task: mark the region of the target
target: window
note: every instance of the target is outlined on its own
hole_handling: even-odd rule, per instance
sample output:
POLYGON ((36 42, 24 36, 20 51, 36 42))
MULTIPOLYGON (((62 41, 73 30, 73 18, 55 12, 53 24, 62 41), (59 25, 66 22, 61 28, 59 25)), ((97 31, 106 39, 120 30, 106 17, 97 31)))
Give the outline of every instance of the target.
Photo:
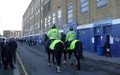
POLYGON ((46 4, 45 4, 42 9, 43 9, 43 11, 46 15, 47 11, 47 7, 46 4))
POLYGON ((62 19, 62 13, 61 9, 57 11, 59 12, 57 14, 58 18, 58 27, 60 28, 62 21, 61 17, 62 19))
POLYGON ((47 7, 48 8, 47 12, 51 11, 50 10, 50 0, 48 0, 47 7))
POLYGON ((55 24, 56 20, 56 15, 57 14, 53 13, 53 24, 55 24))
POLYGON ((45 27, 47 27, 47 18, 45 18, 45 27))
POLYGON ((97 4, 97 7, 102 7, 108 4, 108 0, 96 0, 97 4))
POLYGON ((61 18, 61 10, 58 10, 58 18, 61 18))
POLYGON ((42 29, 43 21, 44 20, 41 20, 40 29, 42 29))
POLYGON ((44 4, 43 9, 44 13, 48 13, 50 10, 50 0, 48 0, 48 2, 44 4))
POLYGON ((80 9, 81 13, 87 12, 89 9, 89 0, 80 0, 82 2, 80 2, 81 4, 81 8, 80 9))
POLYGON ((34 10, 33 11, 33 6, 31 9, 31 13, 33 14, 34 10))
POLYGON ((70 4, 68 4, 67 8, 68 12, 67 10, 68 17, 67 15, 68 23, 71 23, 73 20, 73 7, 72 3, 70 4))
POLYGON ((52 25, 51 24, 51 16, 49 14, 48 19, 48 26, 52 25))

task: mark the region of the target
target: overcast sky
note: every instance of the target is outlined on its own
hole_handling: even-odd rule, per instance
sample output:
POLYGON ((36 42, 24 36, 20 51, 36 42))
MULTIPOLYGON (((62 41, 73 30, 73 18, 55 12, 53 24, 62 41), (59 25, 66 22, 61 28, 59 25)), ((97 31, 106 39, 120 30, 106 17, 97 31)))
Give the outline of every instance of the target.
POLYGON ((22 28, 22 17, 24 13, 31 1, 32 0, 0 0, 0 34, 2 34, 3 30, 21 30, 22 28))

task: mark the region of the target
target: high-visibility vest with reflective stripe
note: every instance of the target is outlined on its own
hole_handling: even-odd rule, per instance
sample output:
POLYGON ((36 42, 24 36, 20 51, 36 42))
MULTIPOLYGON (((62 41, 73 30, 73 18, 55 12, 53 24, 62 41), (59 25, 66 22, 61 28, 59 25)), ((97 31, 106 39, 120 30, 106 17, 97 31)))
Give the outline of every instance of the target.
POLYGON ((67 49, 70 50, 74 50, 75 48, 75 43, 79 41, 80 40, 73 40, 72 43, 71 43, 69 48, 67 49))
POLYGON ((60 40, 54 40, 51 44, 49 48, 52 50, 54 50, 56 44, 59 42, 64 43, 60 40))

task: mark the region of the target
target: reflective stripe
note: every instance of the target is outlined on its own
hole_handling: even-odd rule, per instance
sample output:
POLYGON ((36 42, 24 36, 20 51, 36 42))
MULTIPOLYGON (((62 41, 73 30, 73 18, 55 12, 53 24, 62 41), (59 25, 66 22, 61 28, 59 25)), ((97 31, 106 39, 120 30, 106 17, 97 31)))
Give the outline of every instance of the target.
POLYGON ((75 43, 79 41, 80 40, 73 40, 72 43, 71 43, 69 48, 67 49, 70 50, 74 50, 75 48, 75 43))
POLYGON ((64 43, 60 40, 54 40, 51 44, 49 48, 52 50, 54 50, 56 44, 59 42, 64 43))

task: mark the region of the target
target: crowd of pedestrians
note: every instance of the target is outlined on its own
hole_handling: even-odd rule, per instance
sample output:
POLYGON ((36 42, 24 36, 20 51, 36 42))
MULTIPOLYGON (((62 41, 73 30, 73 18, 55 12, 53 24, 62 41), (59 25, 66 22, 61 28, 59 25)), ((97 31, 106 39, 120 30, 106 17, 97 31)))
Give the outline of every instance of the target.
POLYGON ((18 40, 21 44, 22 45, 24 43, 28 44, 30 46, 37 46, 35 45, 39 42, 37 40, 33 39, 25 39, 21 38, 23 39, 18 39, 18 40))
POLYGON ((13 69, 15 68, 14 64, 16 64, 16 52, 17 44, 14 38, 9 38, 11 39, 0 39, 0 66, 4 68, 6 70, 10 68, 13 69))

